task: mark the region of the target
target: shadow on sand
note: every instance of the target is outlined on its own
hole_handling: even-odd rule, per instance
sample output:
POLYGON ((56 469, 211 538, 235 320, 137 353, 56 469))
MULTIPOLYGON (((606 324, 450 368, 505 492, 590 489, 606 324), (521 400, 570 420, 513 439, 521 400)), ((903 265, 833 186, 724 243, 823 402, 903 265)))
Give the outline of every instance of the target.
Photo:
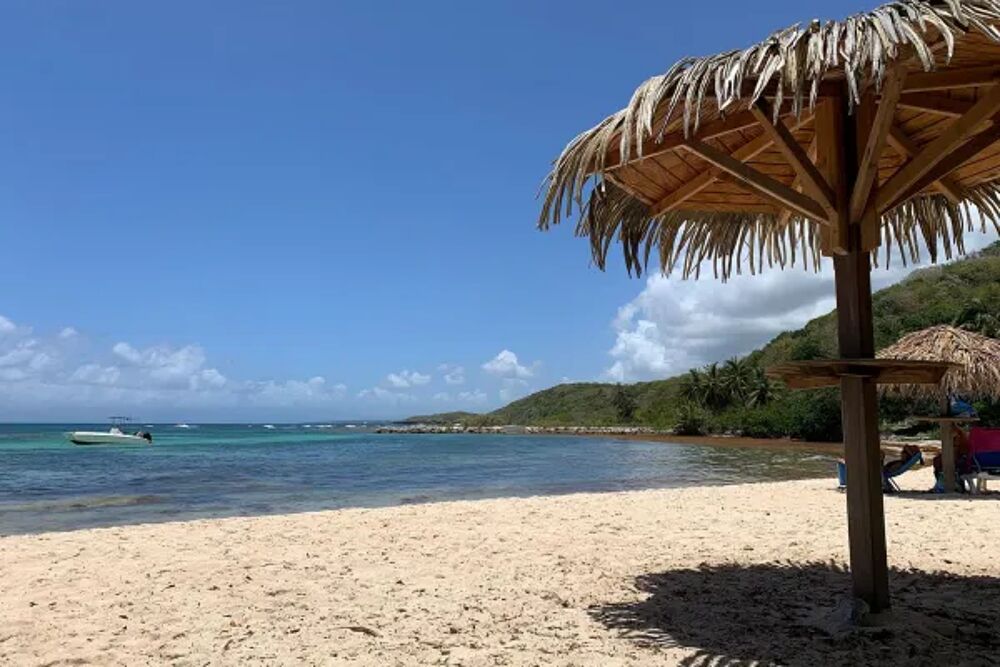
POLYGON ((726 565, 676 570, 637 577, 636 586, 646 597, 641 601, 591 607, 590 614, 606 626, 647 647, 684 647, 695 653, 680 664, 692 666, 762 664, 801 665, 930 665, 1000 665, 1000 578, 917 571, 892 571, 890 576, 894 607, 891 616, 877 627, 861 627, 849 622, 851 606, 844 593, 850 589, 850 575, 843 567, 822 563, 803 564, 726 565))

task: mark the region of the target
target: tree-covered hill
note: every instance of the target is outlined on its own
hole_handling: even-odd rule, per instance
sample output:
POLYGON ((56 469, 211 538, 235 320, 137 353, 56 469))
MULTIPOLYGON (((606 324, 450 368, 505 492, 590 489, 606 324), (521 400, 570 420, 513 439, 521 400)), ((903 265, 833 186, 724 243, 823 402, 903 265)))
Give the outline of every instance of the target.
MULTIPOLYGON (((568 425, 645 425, 693 432, 716 431, 758 436, 786 436, 836 441, 840 437, 839 400, 836 390, 791 392, 780 387, 762 388, 759 370, 787 360, 803 360, 837 356, 836 314, 832 312, 807 323, 802 329, 781 334, 737 363, 720 363, 684 376, 624 386, 596 383, 563 384, 532 394, 491 413, 453 418, 457 413, 448 414, 448 420, 473 424, 568 425), (767 395, 759 401, 761 390, 767 395)), ((992 336, 1000 336, 1000 242, 981 252, 953 263, 919 270, 901 282, 873 295, 876 345, 881 348, 894 342, 905 334, 937 324, 958 324, 992 336)), ((893 419, 919 408, 884 399, 882 403, 883 418, 893 419)), ((440 421, 439 416, 428 416, 420 420, 440 421)))

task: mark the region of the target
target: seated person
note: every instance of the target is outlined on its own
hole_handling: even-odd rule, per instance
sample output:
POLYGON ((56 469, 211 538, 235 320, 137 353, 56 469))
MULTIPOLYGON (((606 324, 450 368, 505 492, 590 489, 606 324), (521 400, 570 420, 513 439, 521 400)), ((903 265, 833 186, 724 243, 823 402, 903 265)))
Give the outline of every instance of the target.
POLYGON ((915 445, 905 445, 901 450, 899 459, 884 463, 883 468, 884 475, 891 476, 911 460, 915 456, 920 454, 920 449, 915 445))

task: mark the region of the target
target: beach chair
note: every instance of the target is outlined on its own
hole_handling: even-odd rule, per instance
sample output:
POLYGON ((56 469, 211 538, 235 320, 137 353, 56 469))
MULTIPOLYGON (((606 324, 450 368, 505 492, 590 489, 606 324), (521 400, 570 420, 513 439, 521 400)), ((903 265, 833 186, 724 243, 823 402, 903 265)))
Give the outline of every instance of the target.
POLYGON ((969 443, 969 455, 960 463, 962 472, 960 479, 964 488, 973 494, 987 491, 987 482, 992 479, 1000 481, 1000 429, 991 429, 975 427, 970 430, 969 443))
MULTIPOLYGON (((883 491, 887 493, 895 493, 900 491, 901 489, 893 478, 900 476, 914 467, 923 464, 923 457, 920 451, 916 450, 909 457, 902 461, 893 462, 897 465, 891 465, 884 466, 882 470, 883 486, 883 491)), ((846 463, 842 460, 837 461, 838 489, 842 491, 846 489, 847 481, 847 470, 846 463)))
POLYGON ((883 490, 887 493, 895 493, 901 490, 894 478, 899 476, 910 470, 915 466, 923 464, 923 458, 922 454, 919 450, 915 450, 909 457, 893 466, 888 465, 884 467, 882 472, 883 480, 883 490))

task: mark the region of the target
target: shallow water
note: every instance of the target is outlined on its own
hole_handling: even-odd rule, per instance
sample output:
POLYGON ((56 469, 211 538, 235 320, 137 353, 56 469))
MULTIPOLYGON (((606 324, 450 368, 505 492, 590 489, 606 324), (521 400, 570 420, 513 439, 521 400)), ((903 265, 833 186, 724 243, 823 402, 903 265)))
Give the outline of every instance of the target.
POLYGON ((256 515, 348 507, 370 507, 442 500, 608 491, 807 478, 831 475, 833 456, 798 450, 698 446, 586 437, 483 435, 383 435, 341 424, 318 426, 203 425, 185 430, 171 425, 153 426, 153 446, 73 446, 62 436, 66 430, 105 429, 96 425, 0 425, 0 535, 207 517, 256 515))

